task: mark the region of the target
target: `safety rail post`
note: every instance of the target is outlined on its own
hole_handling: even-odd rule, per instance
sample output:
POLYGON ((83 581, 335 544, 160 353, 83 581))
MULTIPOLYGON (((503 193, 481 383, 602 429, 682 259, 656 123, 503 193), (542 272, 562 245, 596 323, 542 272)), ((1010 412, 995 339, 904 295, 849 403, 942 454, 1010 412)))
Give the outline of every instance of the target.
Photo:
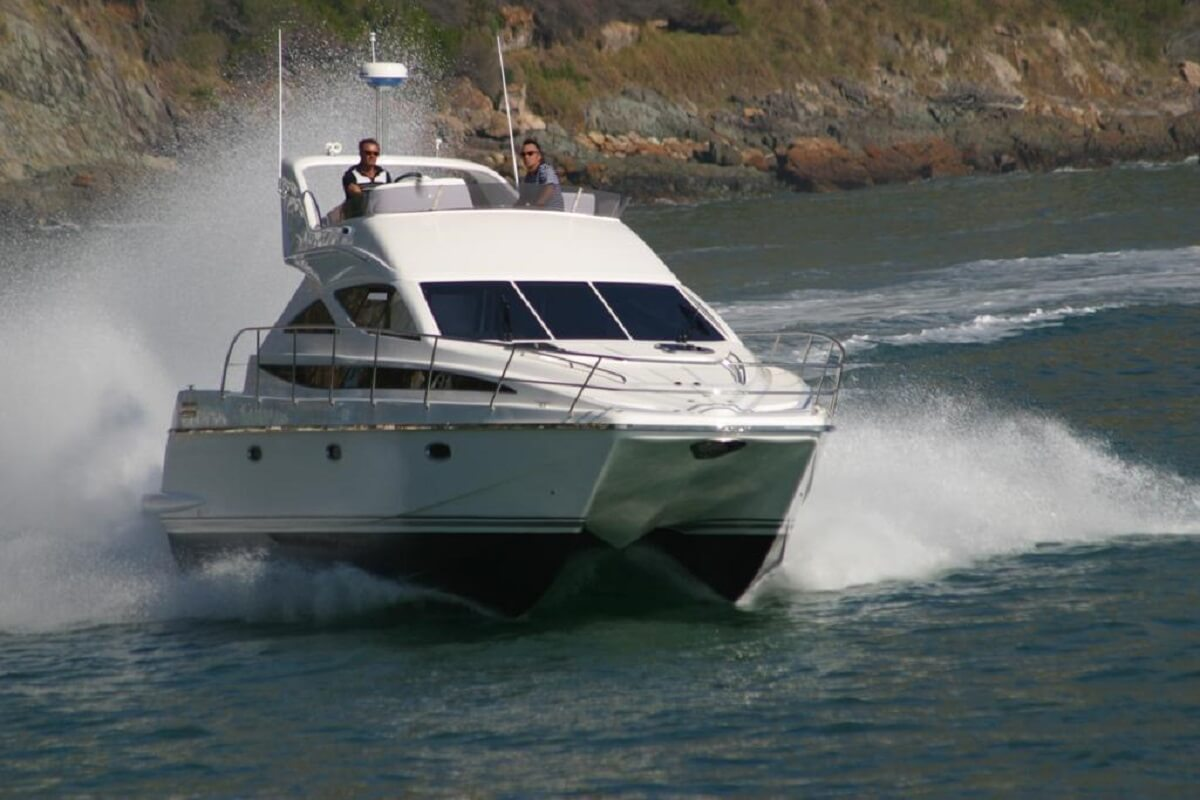
POLYGON ((261 371, 258 367, 261 351, 261 338, 262 328, 255 328, 256 338, 256 349, 255 360, 256 364, 255 377, 255 397, 256 403, 261 403, 260 383, 261 379, 261 371))
POLYGON ((807 334, 807 341, 804 353, 800 360, 800 364, 807 364, 809 355, 812 347, 814 338, 812 334, 807 334))
POLYGON ((338 330, 334 329, 331 335, 331 350, 330 373, 328 391, 328 401, 330 405, 334 405, 334 398, 333 393, 336 374, 336 358, 338 330))
POLYGON ((372 406, 375 404, 375 394, 377 382, 378 361, 379 347, 381 335, 381 327, 377 326, 375 333, 374 355, 373 356, 369 401, 372 406))
POLYGON ((243 334, 252 328, 243 328, 237 332, 231 341, 227 351, 223 367, 220 388, 220 395, 223 400, 227 390, 227 376, 229 367, 235 347, 243 334))
POLYGON ((438 346, 440 341, 440 337, 434 337, 434 341, 427 376, 424 397, 424 405, 426 409, 430 408, 430 391, 433 380, 435 362, 438 346))
POLYGON ((844 348, 841 348, 835 340, 830 339, 830 343, 827 361, 831 361, 833 356, 835 344, 841 350, 837 363, 832 380, 831 396, 831 400, 829 412, 831 415, 835 412, 840 392, 840 385, 844 367, 844 348))
POLYGON ((228 349, 223 367, 219 393, 221 398, 224 399, 226 390, 227 374, 232 353, 237 341, 243 331, 239 331, 233 338, 228 349))
POLYGON ((297 351, 298 345, 297 338, 298 332, 294 327, 291 332, 292 334, 292 347, 293 351, 292 356, 291 395, 291 401, 294 405, 296 402, 297 362, 297 351))
POLYGON ((489 405, 489 411, 494 410, 495 402, 505 379, 510 366, 516 353, 516 346, 510 347, 510 353, 505 366, 493 392, 489 405))
POLYGON ((573 415, 574 410, 583 393, 588 386, 592 377, 598 369, 600 363, 604 356, 596 356, 590 371, 584 382, 580 386, 579 390, 568 410, 566 417, 569 418, 573 415))

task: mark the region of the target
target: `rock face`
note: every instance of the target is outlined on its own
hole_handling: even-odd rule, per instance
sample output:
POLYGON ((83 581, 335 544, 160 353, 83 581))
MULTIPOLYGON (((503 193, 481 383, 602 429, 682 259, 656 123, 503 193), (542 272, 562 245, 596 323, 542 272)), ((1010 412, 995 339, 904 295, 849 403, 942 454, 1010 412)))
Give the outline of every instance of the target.
POLYGON ((170 151, 178 143, 171 109, 142 53, 143 47, 135 28, 136 20, 115 15, 99 0, 81 0, 52 4, 36 0, 5 0, 0 7, 0 180, 19 181, 51 173, 87 169, 103 163, 140 164, 149 156, 170 151))
MULTIPOLYGON (((634 4, 597 4, 590 0, 500 3, 491 19, 506 51, 515 134, 538 137, 554 163, 572 180, 652 198, 690 198, 777 189, 828 191, 965 174, 1106 164, 1127 159, 1176 160, 1200 152, 1200 2, 1187 0, 1189 24, 1174 33, 1157 60, 1138 59, 1126 45, 1046 15, 1028 22, 1000 9, 985 26, 954 39, 894 12, 873 17, 871 31, 831 23, 853 11, 849 4, 799 0, 788 7, 809 10, 802 22, 765 4, 738 6, 737 14, 756 18, 742 32, 727 15, 654 21, 646 13, 623 20, 634 4), (771 32, 792 46, 819 45, 828 56, 819 67, 806 57, 794 71, 742 68, 727 53, 770 44, 752 37, 776 20, 792 20, 792 27, 771 32), (572 8, 592 27, 548 40, 545 18, 572 8), (714 36, 711 50, 674 49, 706 34, 714 36), (547 108, 568 109, 561 120, 546 115, 547 108), (838 58, 853 53, 853 64, 838 58)), ((146 30, 158 5, 148 0, 0 0, 0 211, 5 210, 4 185, 57 182, 69 193, 96 194, 110 182, 101 165, 142 163, 181 148, 179 100, 162 87, 173 65, 148 62, 146 30)), ((432 120, 449 153, 509 168, 508 124, 497 86, 481 90, 464 74, 439 85, 441 103, 432 120)), ((220 4, 230 15, 246 4, 172 0, 193 9, 220 4)), ((494 55, 491 29, 481 39, 487 59, 494 55)), ((663 0, 662 14, 685 7, 663 0)))
POLYGON ((1180 75, 1187 84, 1200 90, 1200 64, 1192 61, 1184 61, 1179 64, 1180 75))

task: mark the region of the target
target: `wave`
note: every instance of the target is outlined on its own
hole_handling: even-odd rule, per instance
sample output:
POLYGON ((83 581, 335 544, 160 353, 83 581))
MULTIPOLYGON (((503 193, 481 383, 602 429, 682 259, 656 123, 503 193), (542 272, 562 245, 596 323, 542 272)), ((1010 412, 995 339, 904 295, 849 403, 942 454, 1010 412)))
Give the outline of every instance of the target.
POLYGON ((738 330, 775 330, 799 327, 827 331, 861 347, 877 341, 904 344, 987 341, 1052 324, 1071 316, 1134 305, 1200 304, 1200 273, 1194 266, 1200 259, 1200 245, 1167 250, 1133 250, 970 261, 935 270, 898 273, 893 284, 854 290, 815 289, 789 292, 781 297, 717 304, 718 310, 738 330))
POLYGON ((1038 309, 1025 313, 1006 315, 984 314, 962 323, 889 336, 870 337, 862 335, 853 335, 844 342, 848 351, 863 351, 881 344, 900 346, 928 344, 984 344, 1017 336, 1027 331, 1054 326, 1069 318, 1093 315, 1101 311, 1123 307, 1115 304, 1105 306, 1078 308, 1070 306, 1047 310, 1038 309))

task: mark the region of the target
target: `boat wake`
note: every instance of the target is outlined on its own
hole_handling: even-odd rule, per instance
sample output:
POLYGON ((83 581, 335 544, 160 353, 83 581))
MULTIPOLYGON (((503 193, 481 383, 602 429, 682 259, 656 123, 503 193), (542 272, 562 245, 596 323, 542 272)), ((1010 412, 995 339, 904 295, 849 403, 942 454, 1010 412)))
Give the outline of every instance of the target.
POLYGON ((983 400, 913 390, 907 396, 893 395, 882 401, 863 396, 848 398, 840 411, 838 433, 827 440, 810 498, 798 512, 781 577, 802 590, 834 590, 886 581, 923 579, 994 556, 1022 552, 1040 544, 1097 542, 1130 535, 1200 535, 1200 486, 1164 470, 1120 459, 1100 440, 1084 436, 1059 420, 1019 411, 999 411, 983 400))
POLYGON ((1119 306, 1107 305, 1078 308, 1071 306, 1049 309, 1037 308, 1029 312, 1013 314, 982 314, 962 323, 932 327, 915 332, 872 337, 861 335, 851 335, 844 343, 849 352, 861 352, 882 344, 901 346, 925 344, 977 344, 994 342, 1040 328, 1057 326, 1069 318, 1088 316, 1119 306))
POLYGON ((1200 304, 1200 278, 1195 269, 1200 247, 1191 246, 1175 249, 1056 255, 1034 258, 977 260, 927 272, 905 273, 895 285, 853 291, 821 290, 794 292, 782 298, 718 305, 719 312, 738 329, 773 329, 782 320, 801 319, 807 328, 831 331, 843 339, 851 351, 868 349, 882 343, 901 346, 934 343, 988 343, 1098 312, 1137 305, 1200 304))

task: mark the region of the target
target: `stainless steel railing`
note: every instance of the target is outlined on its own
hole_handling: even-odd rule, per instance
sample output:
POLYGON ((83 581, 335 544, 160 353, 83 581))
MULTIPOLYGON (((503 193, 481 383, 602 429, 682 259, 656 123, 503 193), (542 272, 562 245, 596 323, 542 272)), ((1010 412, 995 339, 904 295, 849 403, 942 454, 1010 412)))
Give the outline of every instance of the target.
MULTIPOLYGON (((488 407, 494 409, 505 393, 515 396, 522 385, 560 391, 567 416, 571 416, 586 393, 652 392, 681 395, 707 395, 717 403, 735 396, 740 404, 770 400, 782 401, 788 411, 821 406, 831 418, 836 408, 846 356, 842 344, 831 337, 813 332, 751 332, 738 335, 755 359, 744 359, 725 342, 666 344, 663 357, 629 357, 570 350, 547 342, 503 342, 345 326, 287 325, 241 328, 229 343, 222 371, 220 389, 222 397, 233 391, 227 387, 231 367, 250 367, 250 361, 233 361, 240 341, 254 335, 254 399, 314 400, 313 394, 297 394, 297 372, 303 367, 329 367, 328 385, 321 388, 325 400, 332 403, 364 400, 361 394, 348 394, 347 389, 367 390, 366 401, 421 403, 427 408, 434 402, 440 375, 458 375, 493 383, 488 407), (263 394, 261 359, 265 335, 277 333, 290 339, 290 387, 287 395, 263 394), (683 386, 679 380, 666 385, 630 379, 629 374, 639 367, 704 369, 718 368, 730 377, 729 383, 683 386), (402 367, 422 374, 419 402, 411 392, 380 395, 379 370, 402 367), (495 370, 481 369, 478 364, 451 363, 445 352, 449 343, 496 349, 495 370), (539 357, 539 365, 586 372, 582 380, 566 376, 561 379, 513 373, 513 364, 518 355, 539 357), (382 341, 403 341, 428 348, 427 357, 399 359, 393 354, 380 361, 380 346, 382 341), (337 368, 370 370, 369 386, 344 387, 337 368), (360 345, 355 353, 339 352, 338 340, 344 335, 373 337, 368 355, 360 345), (773 388, 788 373, 801 379, 797 387, 773 388), (329 340, 328 348, 313 348, 315 334, 329 340), (752 374, 773 380, 751 383, 752 374), (302 351, 300 336, 306 337, 302 351)), ((462 348, 449 348, 455 358, 463 358, 462 348)), ((283 355, 277 345, 270 355, 283 355)))

